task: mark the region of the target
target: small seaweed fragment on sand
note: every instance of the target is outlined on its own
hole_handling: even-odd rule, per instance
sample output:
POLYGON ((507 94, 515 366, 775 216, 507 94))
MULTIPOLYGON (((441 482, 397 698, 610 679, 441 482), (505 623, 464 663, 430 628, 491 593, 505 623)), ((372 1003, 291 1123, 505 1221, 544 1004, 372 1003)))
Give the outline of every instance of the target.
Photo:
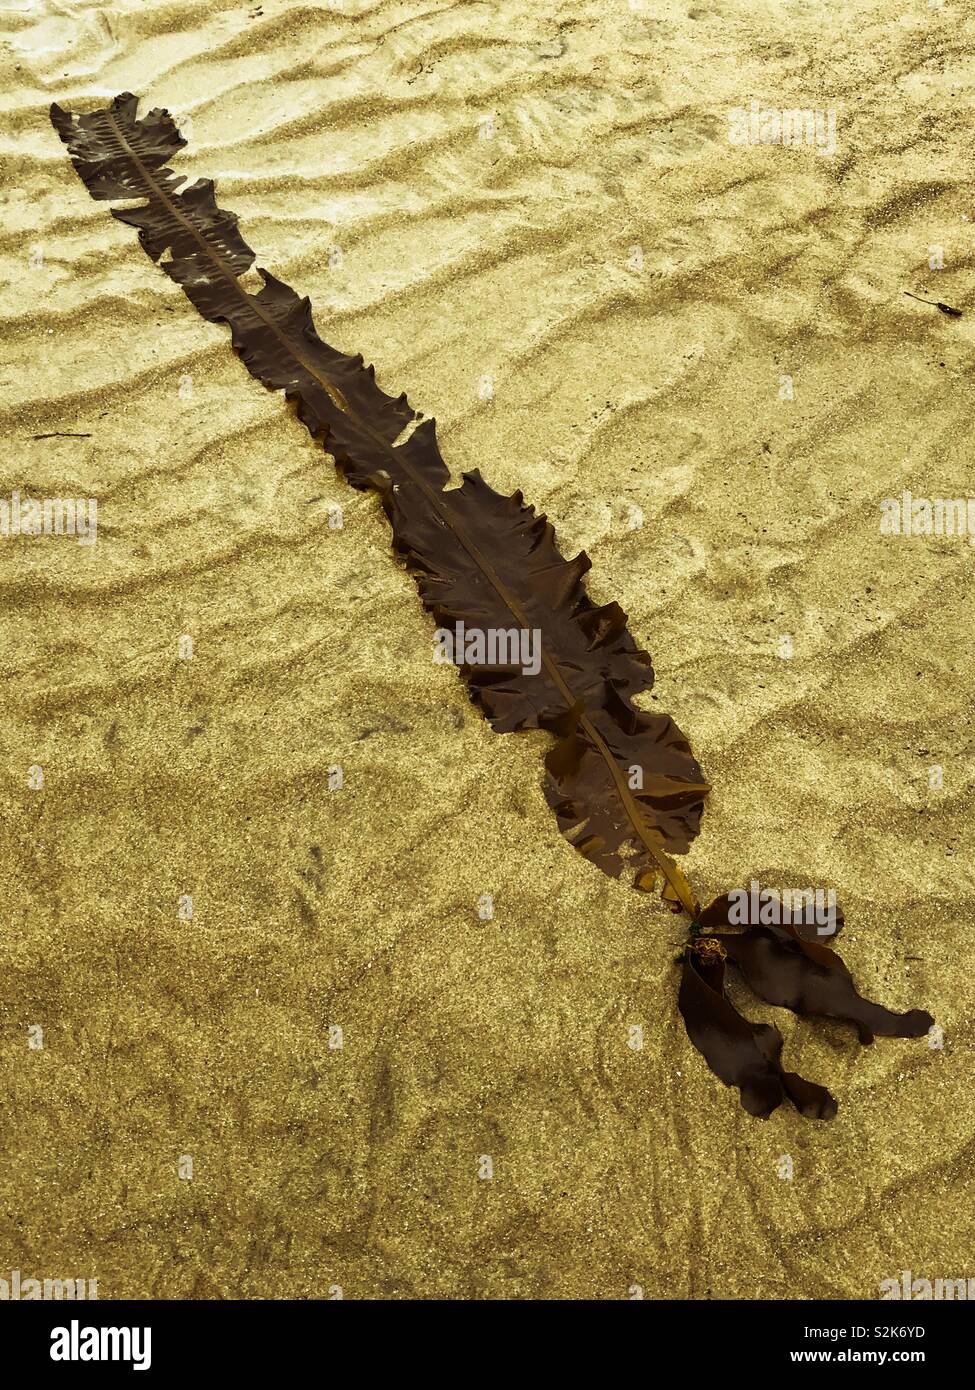
POLYGON ((918 301, 935 307, 941 312, 952 317, 962 317, 964 312, 941 301, 933 301, 926 299, 911 292, 905 290, 904 294, 918 301))

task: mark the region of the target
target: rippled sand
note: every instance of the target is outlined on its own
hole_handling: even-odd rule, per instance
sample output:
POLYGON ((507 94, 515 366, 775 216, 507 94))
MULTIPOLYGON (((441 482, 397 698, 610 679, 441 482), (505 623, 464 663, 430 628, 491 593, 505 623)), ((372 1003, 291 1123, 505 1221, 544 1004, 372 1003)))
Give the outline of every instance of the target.
POLYGON ((4 4, 3 457, 0 494, 98 497, 98 544, 44 538, 0 543, 3 792, 0 1275, 97 1277, 102 1297, 284 1296, 538 1298, 875 1296, 885 1276, 974 1276, 971 986, 973 549, 961 539, 881 538, 879 500, 902 492, 953 498, 972 489, 971 19, 959 4, 575 3, 74 3, 4 4), (525 494, 553 517, 566 550, 588 549, 594 598, 620 600, 659 670, 654 699, 687 731, 715 789, 687 870, 701 897, 746 881, 837 886, 848 919, 844 955, 866 991, 894 1008, 929 1007, 944 1029, 944 1048, 897 1039, 859 1050, 850 1031, 751 1006, 783 1029, 789 1062, 839 1096, 836 1122, 818 1126, 783 1108, 764 1124, 747 1117, 688 1044, 675 1007, 677 920, 570 852, 539 790, 543 736, 494 736, 451 671, 431 662, 431 624, 389 546, 378 503, 345 487, 276 395, 267 394, 75 176, 46 116, 50 100, 88 110, 128 88, 192 127, 179 169, 213 177, 263 264, 312 297, 323 337, 376 362, 380 381, 438 417, 446 462, 525 494), (836 110, 838 151, 730 144, 728 110, 751 103, 836 110), (964 309, 953 319, 904 291, 964 309))

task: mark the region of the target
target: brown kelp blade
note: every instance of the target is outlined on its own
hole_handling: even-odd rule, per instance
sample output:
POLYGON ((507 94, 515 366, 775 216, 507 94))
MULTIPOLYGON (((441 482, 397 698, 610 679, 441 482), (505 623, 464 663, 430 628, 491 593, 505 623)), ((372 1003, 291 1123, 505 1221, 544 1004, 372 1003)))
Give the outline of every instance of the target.
POLYGON ((706 784, 686 740, 668 717, 642 715, 631 698, 653 686, 651 659, 634 643, 619 605, 591 603, 581 582, 590 562, 584 553, 566 561, 545 518, 524 504, 521 494, 499 495, 473 470, 453 489, 437 443, 434 419, 420 419, 403 394, 392 398, 377 387, 372 367, 325 344, 316 333, 309 301, 262 269, 263 287, 252 295, 238 278, 254 264, 254 254, 239 233, 236 215, 218 208, 210 180, 185 183, 167 164, 184 143, 168 113, 155 109, 139 120, 136 97, 126 92, 101 110, 75 118, 55 104, 50 114, 81 178, 96 199, 143 199, 139 206, 113 210, 116 217, 137 228, 142 247, 184 291, 205 319, 229 324, 235 349, 251 373, 269 388, 283 390, 310 432, 324 443, 352 485, 377 490, 392 526, 395 545, 417 578, 422 600, 453 644, 449 654, 467 680, 471 696, 499 731, 546 727, 560 738, 547 765, 546 792, 564 832, 602 871, 617 875, 626 864, 646 876, 661 872, 671 897, 692 912, 696 906, 688 885, 667 851, 685 851, 699 828, 706 784))
POLYGON ((773 1025, 754 1024, 739 1014, 724 993, 725 964, 719 948, 710 949, 706 938, 695 948, 689 948, 685 954, 678 1003, 691 1041, 720 1080, 739 1089, 742 1107, 750 1114, 766 1119, 786 1097, 808 1118, 831 1119, 837 1112, 837 1103, 828 1091, 794 1073, 783 1071, 780 1060, 782 1036, 773 1025))
POLYGON ((701 928, 722 947, 727 956, 740 971, 755 994, 768 1003, 789 1008, 797 1014, 832 1018, 854 1024, 862 1043, 870 1044, 876 1036, 912 1038, 925 1035, 933 1024, 933 1017, 923 1010, 911 1010, 900 1015, 862 997, 855 988, 850 972, 837 952, 820 940, 811 939, 794 923, 749 926, 740 932, 729 932, 731 898, 725 894, 710 904, 700 915, 701 928))
POLYGON ((589 726, 613 756, 609 761, 594 744, 592 734, 573 733, 561 739, 547 755, 545 791, 565 835, 593 862, 609 874, 617 875, 624 864, 620 854, 629 846, 637 856, 627 861, 642 870, 648 863, 634 832, 634 819, 638 814, 661 830, 669 846, 681 853, 688 848, 696 821, 687 820, 707 788, 701 783, 681 781, 691 751, 671 717, 633 711, 624 728, 607 709, 590 712, 589 726), (623 780, 623 787, 614 785, 617 778, 623 780), (627 798, 632 800, 635 810, 627 806, 627 798))
POLYGON ((394 544, 415 576, 424 604, 440 623, 437 651, 458 666, 472 697, 498 731, 545 728, 556 740, 546 759, 545 791, 564 836, 607 875, 634 869, 636 886, 646 890, 663 881, 665 896, 714 935, 709 948, 696 939, 686 957, 679 1003, 691 1038, 719 1076, 741 1090, 743 1106, 753 1114, 767 1115, 787 1096, 803 1114, 828 1119, 837 1107, 828 1091, 780 1068, 781 1036, 773 1026, 751 1024, 737 1013, 724 994, 725 959, 737 965, 762 997, 802 1012, 851 1019, 867 1041, 875 1031, 915 1037, 931 1024, 927 1013, 894 1014, 860 998, 836 952, 799 931, 768 928, 728 935, 727 898, 703 914, 671 853, 686 851, 698 830, 707 786, 685 738, 667 715, 643 713, 633 701, 654 684, 650 659, 631 637, 618 604, 594 605, 583 586, 588 557, 564 558, 550 524, 516 493, 499 495, 473 470, 453 489, 437 443, 435 421, 377 387, 373 369, 321 341, 307 301, 264 269, 255 294, 240 279, 255 263, 233 214, 217 207, 212 181, 186 182, 167 165, 185 142, 165 110, 137 118, 137 97, 124 93, 101 110, 77 118, 53 105, 51 118, 91 196, 128 202, 113 215, 137 229, 142 246, 208 320, 229 325, 234 348, 250 372, 268 388, 282 390, 313 437, 321 439, 352 486, 377 491, 392 527, 394 544))

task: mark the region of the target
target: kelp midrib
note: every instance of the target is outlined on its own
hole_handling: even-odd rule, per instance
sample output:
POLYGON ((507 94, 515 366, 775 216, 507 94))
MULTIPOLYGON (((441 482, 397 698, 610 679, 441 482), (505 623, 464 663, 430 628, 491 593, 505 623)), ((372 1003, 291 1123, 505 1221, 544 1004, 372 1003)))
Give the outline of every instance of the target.
MULTIPOLYGON (((532 627, 527 615, 447 503, 443 491, 437 493, 412 466, 407 455, 397 455, 396 448, 371 427, 368 421, 352 408, 340 389, 307 360, 280 326, 261 309, 255 298, 244 290, 237 276, 191 219, 183 214, 126 138, 111 109, 106 114, 123 155, 132 160, 147 187, 189 233, 248 308, 252 309, 303 370, 325 390, 332 402, 401 467, 420 490, 475 563, 523 630, 532 627)), ((699 910, 689 885, 678 865, 657 845, 609 747, 584 710, 578 710, 578 724, 605 761, 631 825, 677 895, 680 904, 693 920, 699 910)), ((566 701, 566 712, 578 706, 576 698, 545 645, 543 629, 541 648, 542 664, 566 701)))

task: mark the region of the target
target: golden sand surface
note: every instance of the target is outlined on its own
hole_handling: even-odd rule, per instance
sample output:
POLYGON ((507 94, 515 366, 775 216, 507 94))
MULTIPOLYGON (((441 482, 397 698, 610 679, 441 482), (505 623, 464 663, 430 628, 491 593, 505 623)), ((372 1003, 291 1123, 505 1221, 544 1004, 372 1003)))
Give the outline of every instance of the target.
POLYGON ((972 564, 967 538, 880 535, 882 498, 968 496, 972 489, 973 17, 963 3, 716 0, 291 3, 6 0, 3 5, 2 454, 0 495, 98 498, 97 544, 45 536, 0 542, 2 685, 0 1275, 97 1277, 101 1297, 588 1298, 876 1297, 884 1277, 973 1277, 972 967, 972 564), (864 992, 896 1009, 930 1008, 944 1040, 882 1040, 863 1050, 850 1030, 744 1002, 784 1031, 786 1064, 831 1087, 841 1103, 835 1122, 816 1125, 784 1106, 764 1123, 746 1115, 688 1042, 675 1004, 681 920, 572 853, 539 790, 546 735, 494 735, 452 670, 431 661, 433 625, 390 547, 378 501, 347 488, 277 396, 265 391, 75 174, 47 118, 50 101, 89 111, 124 89, 176 113, 190 137, 179 171, 212 177, 262 264, 312 298, 323 339, 376 363, 379 382, 437 418, 446 463, 524 495, 552 517, 565 552, 589 551, 593 599, 620 601, 659 674, 647 706, 673 713, 714 786, 699 840, 683 863, 701 899, 748 882, 836 887, 848 921, 840 949, 864 992), (728 112, 751 104, 835 113, 836 149, 732 142, 728 112), (905 292, 964 310, 954 318, 905 292))

